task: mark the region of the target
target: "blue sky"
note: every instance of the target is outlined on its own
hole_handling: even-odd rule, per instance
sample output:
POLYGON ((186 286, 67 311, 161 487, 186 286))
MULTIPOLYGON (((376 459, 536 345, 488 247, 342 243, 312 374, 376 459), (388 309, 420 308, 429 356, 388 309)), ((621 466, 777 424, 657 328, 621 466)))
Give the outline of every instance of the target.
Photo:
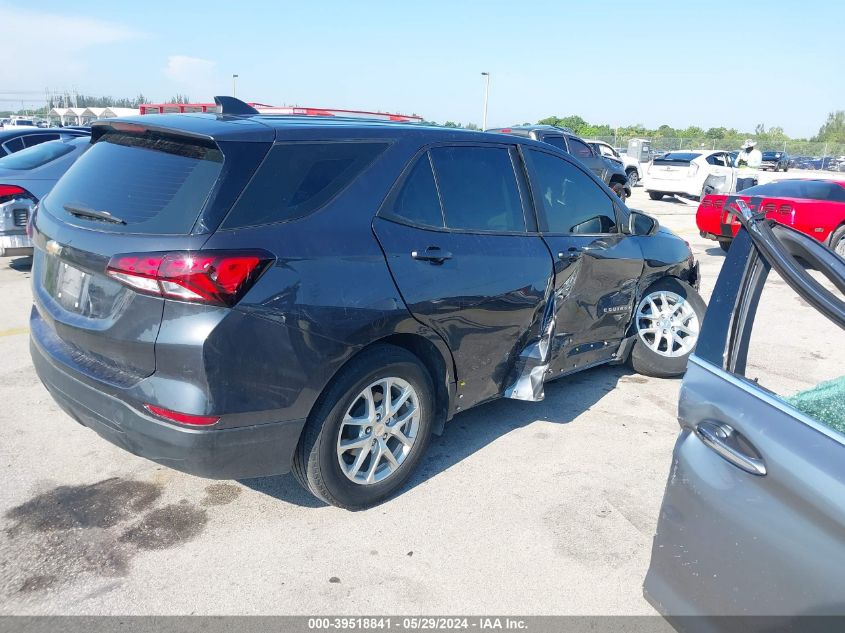
POLYGON ((506 125, 553 115, 579 114, 592 123, 724 127, 752 130, 757 123, 782 126, 790 136, 813 135, 831 110, 845 109, 845 57, 841 53, 843 5, 833 0, 710 2, 627 0, 487 2, 315 1, 238 2, 151 0, 89 4, 42 0, 35 3, 0 0, 0 21, 4 34, 0 73, 0 108, 20 107, 19 98, 32 102, 30 93, 74 88, 86 94, 132 96, 141 92, 153 99, 164 99, 180 91, 199 101, 231 92, 231 74, 239 73, 238 97, 267 103, 415 112, 429 119, 481 123, 483 93, 482 70, 491 72, 489 126, 506 125))

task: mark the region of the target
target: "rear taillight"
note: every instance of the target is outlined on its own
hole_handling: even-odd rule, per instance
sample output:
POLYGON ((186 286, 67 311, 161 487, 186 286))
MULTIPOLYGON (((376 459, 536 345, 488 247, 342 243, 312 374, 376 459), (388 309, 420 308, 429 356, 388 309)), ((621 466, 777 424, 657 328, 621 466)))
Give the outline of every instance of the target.
POLYGON ((688 176, 690 177, 694 177, 697 173, 699 169, 698 165, 695 163, 691 163, 688 169, 688 176))
POLYGON ((140 292, 178 300, 228 306, 232 306, 244 295, 273 259, 269 253, 262 251, 197 251, 193 252, 143 253, 118 254, 112 257, 107 267, 107 275, 140 292))
POLYGON ((207 426, 215 424, 220 420, 220 416, 210 416, 187 414, 171 410, 151 404, 145 404, 144 408, 157 417, 182 424, 197 426, 207 426))
POLYGON ((35 201, 35 196, 22 187, 15 185, 0 184, 0 203, 17 198, 27 198, 35 201))

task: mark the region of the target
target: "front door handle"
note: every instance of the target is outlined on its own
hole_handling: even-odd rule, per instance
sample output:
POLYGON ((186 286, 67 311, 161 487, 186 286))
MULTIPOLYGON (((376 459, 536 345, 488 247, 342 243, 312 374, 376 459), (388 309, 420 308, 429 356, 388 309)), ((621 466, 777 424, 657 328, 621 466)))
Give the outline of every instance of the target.
POLYGON ((727 461, 748 473, 759 476, 767 475, 767 469, 761 456, 757 454, 747 441, 740 442, 741 436, 729 425, 721 423, 705 421, 700 423, 696 427, 696 433, 703 443, 727 461), (752 450, 755 454, 749 454, 752 450))
POLYGON ((583 249, 579 247, 571 247, 567 249, 567 251, 558 253, 558 258, 561 260, 574 261, 579 258, 579 257, 583 251, 583 249))
POLYGON ((433 264, 441 264, 446 260, 452 258, 452 253, 443 250, 436 246, 430 246, 421 252, 416 250, 411 253, 412 258, 422 261, 428 261, 433 264))

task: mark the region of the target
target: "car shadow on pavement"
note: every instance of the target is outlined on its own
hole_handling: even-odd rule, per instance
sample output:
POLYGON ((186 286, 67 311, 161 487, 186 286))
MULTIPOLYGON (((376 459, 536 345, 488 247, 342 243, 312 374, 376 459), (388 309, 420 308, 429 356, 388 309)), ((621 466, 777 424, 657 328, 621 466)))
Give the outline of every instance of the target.
POLYGON ((32 269, 33 257, 31 256, 24 256, 22 257, 17 257, 13 259, 9 262, 9 267, 17 271, 24 272, 28 272, 32 269))
POLYGON ((715 257, 724 257, 728 254, 720 248, 722 247, 712 247, 705 250, 705 254, 715 257))
MULTIPOLYGON (((614 389, 621 378, 631 376, 630 380, 646 382, 646 378, 637 376, 629 367, 622 365, 598 367, 545 384, 545 399, 540 403, 501 399, 477 407, 455 416, 447 425, 442 436, 432 436, 427 452, 408 482, 396 495, 401 495, 463 460, 504 435, 538 421, 559 424, 569 424, 600 401, 605 395, 614 389)), ((243 480, 239 482, 247 487, 285 502, 306 507, 320 507, 325 505, 303 489, 292 475, 243 480)))

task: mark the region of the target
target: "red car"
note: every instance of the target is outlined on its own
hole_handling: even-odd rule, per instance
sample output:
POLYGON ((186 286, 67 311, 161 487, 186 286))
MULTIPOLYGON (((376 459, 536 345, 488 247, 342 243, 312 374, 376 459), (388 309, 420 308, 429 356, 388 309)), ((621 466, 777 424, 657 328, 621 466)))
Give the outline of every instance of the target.
MULTIPOLYGON (((792 227, 826 244, 841 256, 845 257, 845 182, 829 180, 792 179, 771 182, 743 190, 739 198, 744 199, 752 210, 756 210, 756 204, 750 201, 751 197, 760 199, 760 207, 767 217, 792 227)), ((703 237, 718 241, 723 250, 727 251, 740 226, 736 218, 725 209, 728 194, 707 194, 701 201, 696 214, 697 225, 703 237)))

